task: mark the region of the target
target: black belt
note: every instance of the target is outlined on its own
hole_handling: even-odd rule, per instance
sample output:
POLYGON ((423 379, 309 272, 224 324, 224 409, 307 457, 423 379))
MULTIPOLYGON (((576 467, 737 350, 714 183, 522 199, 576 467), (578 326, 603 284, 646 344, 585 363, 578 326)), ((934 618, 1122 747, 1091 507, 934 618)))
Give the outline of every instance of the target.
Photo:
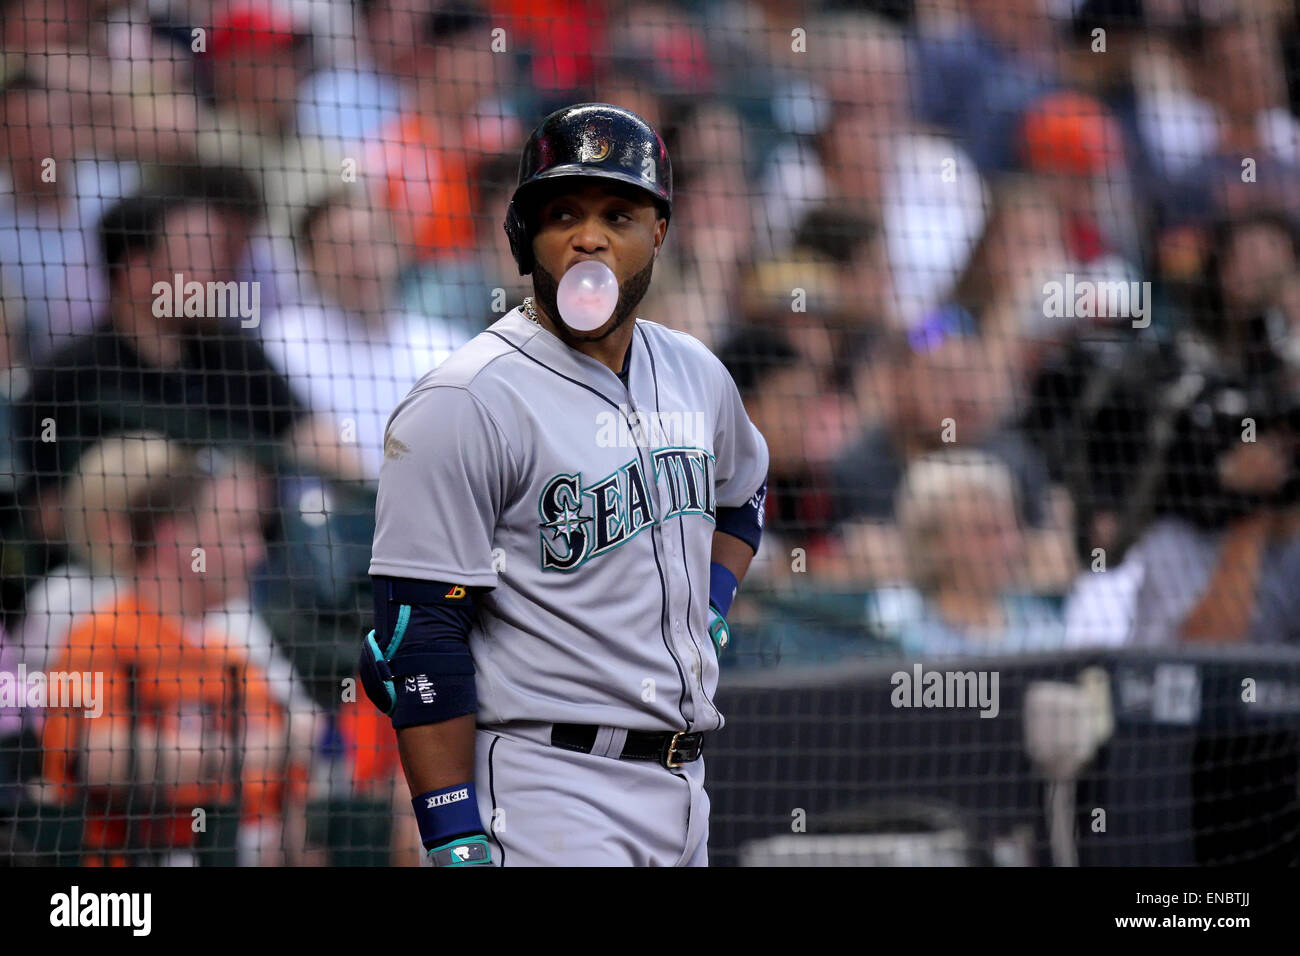
MULTIPOLYGON (((653 732, 629 730, 619 759, 634 760, 655 760, 671 770, 701 758, 704 732, 653 732)), ((591 753, 600 729, 597 725, 552 724, 551 745, 583 753, 591 753)))

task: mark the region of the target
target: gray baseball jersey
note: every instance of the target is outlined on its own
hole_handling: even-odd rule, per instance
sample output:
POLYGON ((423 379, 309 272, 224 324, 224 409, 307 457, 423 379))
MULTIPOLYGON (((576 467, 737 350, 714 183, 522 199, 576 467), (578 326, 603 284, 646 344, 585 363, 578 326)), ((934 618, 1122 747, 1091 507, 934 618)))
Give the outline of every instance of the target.
POLYGON ((480 728, 523 722, 569 722, 642 730, 712 731, 724 725, 713 699, 720 671, 707 627, 711 550, 716 508, 741 506, 758 491, 768 470, 768 446, 745 412, 735 384, 721 362, 696 338, 649 321, 636 319, 626 388, 615 372, 529 321, 517 308, 463 346, 413 387, 388 420, 370 573, 489 587, 469 639, 476 670, 480 728))

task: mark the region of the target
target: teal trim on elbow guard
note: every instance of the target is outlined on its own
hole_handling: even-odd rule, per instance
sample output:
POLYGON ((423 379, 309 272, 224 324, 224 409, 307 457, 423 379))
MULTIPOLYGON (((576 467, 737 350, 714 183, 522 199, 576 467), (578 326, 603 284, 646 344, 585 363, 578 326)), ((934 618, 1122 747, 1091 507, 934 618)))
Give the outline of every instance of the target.
POLYGON ((400 647, 411 617, 411 605, 404 604, 400 606, 398 618, 394 630, 394 634, 384 655, 386 659, 391 660, 400 647))

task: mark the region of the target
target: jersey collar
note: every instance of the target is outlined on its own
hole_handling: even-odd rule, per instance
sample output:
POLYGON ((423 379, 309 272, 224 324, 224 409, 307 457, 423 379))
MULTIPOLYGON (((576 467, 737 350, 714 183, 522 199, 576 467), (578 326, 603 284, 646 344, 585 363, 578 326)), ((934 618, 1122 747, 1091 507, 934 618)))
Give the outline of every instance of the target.
MULTIPOLYGON (((599 361, 567 345, 551 332, 527 319, 519 307, 506 315, 494 327, 515 345, 553 369, 598 389, 604 394, 619 402, 626 398, 618 394, 630 381, 636 367, 645 367, 644 346, 641 335, 634 330, 624 363, 623 373, 619 376, 599 361)), ((639 319, 633 321, 639 325, 639 319)))

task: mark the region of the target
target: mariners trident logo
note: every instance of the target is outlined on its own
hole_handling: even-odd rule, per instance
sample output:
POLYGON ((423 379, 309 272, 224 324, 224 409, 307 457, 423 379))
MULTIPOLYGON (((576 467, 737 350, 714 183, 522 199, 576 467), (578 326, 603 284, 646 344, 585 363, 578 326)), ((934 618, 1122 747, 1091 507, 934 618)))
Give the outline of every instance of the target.
POLYGON ((584 486, 580 474, 560 474, 548 479, 539 497, 541 566, 544 570, 572 571, 588 560, 620 547, 647 527, 689 514, 701 515, 713 523, 716 509, 713 474, 715 456, 700 448, 671 447, 653 450, 654 483, 664 482, 670 497, 670 507, 663 515, 655 517, 653 500, 639 460, 635 458, 593 484, 584 486))

